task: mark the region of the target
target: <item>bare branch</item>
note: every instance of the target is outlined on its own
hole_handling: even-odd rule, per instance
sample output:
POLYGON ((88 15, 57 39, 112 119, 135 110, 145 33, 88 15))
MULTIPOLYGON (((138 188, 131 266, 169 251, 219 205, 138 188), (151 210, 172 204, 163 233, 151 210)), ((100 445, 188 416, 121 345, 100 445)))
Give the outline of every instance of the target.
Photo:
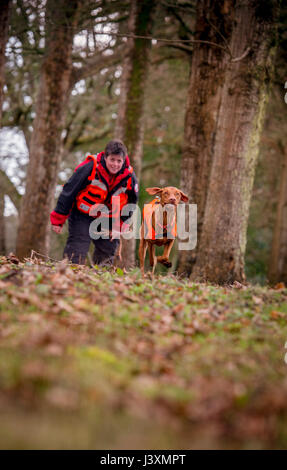
MULTIPOLYGON (((199 43, 208 44, 222 49, 226 51, 226 47, 211 41, 202 40, 188 39, 174 39, 160 38, 156 38, 151 36, 137 35, 126 33, 117 33, 109 32, 108 34, 111 36, 122 37, 136 39, 140 39, 153 40, 158 42, 171 43, 191 43, 189 44, 195 43, 199 43)), ((108 33, 97 32, 97 34, 102 34, 106 35, 108 33)))
POLYGON ((191 55, 193 50, 194 49, 185 45, 171 44, 167 45, 163 45, 162 47, 168 47, 183 51, 189 55, 191 55))
POLYGON ((252 48, 248 47, 247 48, 243 53, 242 55, 236 58, 232 58, 231 61, 232 62, 237 62, 241 60, 247 56, 251 49, 252 48))
POLYGON ((125 55, 125 45, 117 49, 113 55, 97 55, 92 58, 87 60, 85 66, 79 69, 74 67, 74 69, 71 75, 70 88, 71 88, 79 81, 95 74, 105 67, 110 67, 116 65, 122 61, 125 55))
POLYGON ((166 7, 178 21, 187 34, 187 38, 188 36, 188 34, 193 35, 194 35, 194 30, 193 32, 189 26, 188 26, 181 16, 175 9, 177 7, 173 6, 166 7))
POLYGON ((6 195, 8 195, 18 212, 19 212, 20 208, 21 196, 18 191, 5 172, 1 169, 0 170, 0 178, 1 192, 6 195))

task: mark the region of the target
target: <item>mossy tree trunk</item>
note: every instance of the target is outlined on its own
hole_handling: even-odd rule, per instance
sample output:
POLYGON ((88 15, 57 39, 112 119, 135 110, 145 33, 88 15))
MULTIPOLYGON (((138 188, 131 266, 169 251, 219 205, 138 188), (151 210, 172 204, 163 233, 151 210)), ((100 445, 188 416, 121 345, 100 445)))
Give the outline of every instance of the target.
POLYGON ((191 251, 179 251, 178 273, 189 275, 196 259, 196 254, 200 241, 205 206, 211 165, 214 149, 214 141, 226 67, 230 57, 227 53, 226 43, 230 40, 235 0, 228 0, 224 2, 220 0, 199 0, 197 7, 195 33, 195 40, 208 41, 214 44, 195 43, 193 47, 190 77, 185 118, 184 139, 180 187, 189 197, 191 202, 197 205, 198 226, 197 237, 197 248, 191 251))
MULTIPOLYGON (((121 139, 127 147, 131 162, 136 173, 138 180, 140 180, 141 167, 143 148, 144 126, 144 106, 146 83, 148 74, 149 58, 149 54, 151 46, 151 41, 143 38, 128 38, 127 55, 123 65, 121 85, 121 92, 115 132, 115 137, 121 139)), ((129 21, 129 34, 137 36, 146 36, 151 34, 152 28, 152 19, 156 3, 152 0, 132 0, 129 21)), ((135 240, 123 240, 122 252, 123 266, 127 268, 133 266, 135 262, 135 240)))
POLYGON ((0 124, 1 126, 2 116, 3 94, 4 80, 4 76, 5 54, 5 49, 8 36, 9 19, 11 4, 11 0, 1 0, 0 5, 0 124))
POLYGON ((287 286, 287 151, 285 147, 282 152, 282 162, 277 206, 276 217, 273 233, 273 237, 272 246, 269 269, 268 278, 271 284, 275 284, 279 282, 284 282, 287 286))
MULTIPOLYGON (((0 4, 0 128, 2 124, 2 112, 3 100, 5 77, 4 69, 5 63, 5 51, 6 43, 8 38, 9 20, 11 4, 11 0, 2 0, 0 4)), ((5 221, 4 212, 5 206, 4 197, 5 193, 2 187, 0 189, 0 254, 5 254, 5 221)))
POLYGON ((17 189, 9 178, 4 171, 0 168, 0 254, 5 254, 7 245, 6 242, 6 226, 4 214, 5 206, 5 195, 8 195, 11 201, 14 205, 17 211, 19 212, 21 197, 17 189))
POLYGON ((214 151, 200 243, 194 268, 192 274, 192 279, 221 283, 241 282, 245 280, 244 269, 244 259, 246 244, 246 236, 250 202, 258 150, 258 144, 263 122, 265 105, 275 49, 275 18, 278 12, 276 2, 262 2, 258 0, 248 0, 244 2, 236 1, 233 27, 230 44, 230 48, 233 59, 228 63, 223 87, 214 145, 214 151))
POLYGON ((4 255, 6 251, 5 236, 5 230, 4 211, 4 196, 1 191, 0 196, 0 255, 4 255))
POLYGON ((4 196, 7 195, 10 199, 18 213, 20 208, 21 196, 17 189, 4 171, 0 168, 0 253, 5 253, 6 249, 6 227, 4 214, 5 206, 5 201, 4 196))
POLYGON ((20 258, 30 255, 32 249, 47 255, 49 244, 49 214, 52 207, 57 174, 60 157, 61 133, 64 123, 72 65, 72 48, 74 32, 78 16, 79 0, 47 0, 46 9, 46 44, 45 53, 41 70, 39 90, 36 105, 36 116, 33 126, 33 132, 30 145, 30 157, 26 182, 26 190, 22 200, 17 241, 17 253, 20 258))

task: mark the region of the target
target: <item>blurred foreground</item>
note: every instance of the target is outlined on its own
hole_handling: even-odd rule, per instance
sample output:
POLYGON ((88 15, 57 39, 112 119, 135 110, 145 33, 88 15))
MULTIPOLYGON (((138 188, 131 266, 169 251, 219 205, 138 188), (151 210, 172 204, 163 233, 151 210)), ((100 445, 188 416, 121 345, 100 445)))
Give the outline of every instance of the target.
POLYGON ((32 259, 23 264, 15 258, 1 257, 0 262, 0 449, 164 449, 287 448, 287 383, 284 345, 287 340, 287 290, 282 284, 273 289, 267 287, 235 285, 224 287, 193 283, 171 276, 159 276, 154 281, 142 280, 137 269, 125 275, 120 268, 114 272, 59 263, 54 264, 32 259))

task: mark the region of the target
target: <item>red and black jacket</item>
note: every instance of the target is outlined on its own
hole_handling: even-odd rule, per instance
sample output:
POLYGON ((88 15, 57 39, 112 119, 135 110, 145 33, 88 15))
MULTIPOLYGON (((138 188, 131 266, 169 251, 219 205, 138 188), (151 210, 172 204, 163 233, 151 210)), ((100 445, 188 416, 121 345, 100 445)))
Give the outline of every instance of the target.
MULTIPOLYGON (((94 164, 95 157, 89 156, 80 164, 76 167, 75 171, 69 180, 64 186, 57 203, 55 210, 51 212, 50 218, 52 225, 63 225, 69 216, 72 209, 86 213, 87 217, 91 217, 85 209, 85 202, 89 206, 98 202, 106 205, 109 209, 109 218, 115 216, 111 211, 111 197, 120 193, 124 193, 123 204, 136 204, 138 200, 138 183, 135 174, 130 165, 129 157, 127 155, 121 170, 115 175, 111 175, 107 169, 104 156, 104 151, 97 155, 96 170, 94 164), (92 185, 94 182, 99 187, 105 188, 105 191, 100 191, 99 200, 95 199, 92 185)), ((131 216, 131 212, 128 216, 121 216, 120 220, 120 224, 124 223, 131 216)))

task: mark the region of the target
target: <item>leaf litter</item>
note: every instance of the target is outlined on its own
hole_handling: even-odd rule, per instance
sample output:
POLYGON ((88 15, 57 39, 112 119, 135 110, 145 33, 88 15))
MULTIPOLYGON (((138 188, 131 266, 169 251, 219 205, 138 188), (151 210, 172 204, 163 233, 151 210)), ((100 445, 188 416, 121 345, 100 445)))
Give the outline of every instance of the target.
MULTIPOLYGON (((116 421, 134 423, 134 438, 127 432, 126 439, 143 439, 143 429, 156 427, 162 447, 170 448, 178 446, 224 448, 286 448, 287 388, 285 354, 284 346, 287 339, 287 289, 281 284, 274 288, 235 284, 223 287, 195 283, 173 276, 157 276, 153 281, 140 278, 138 269, 126 273, 121 270, 71 265, 66 262, 47 263, 34 257, 22 263, 13 255, 0 258, 0 409, 10 410, 10 418, 21 421, 23 409, 28 409, 36 416, 46 412, 57 417, 50 425, 52 430, 67 419, 70 412, 82 423, 86 433, 93 433, 92 415, 98 416, 100 433, 102 419, 108 419, 112 429, 116 421), (99 418, 105 411, 109 410, 108 417, 99 418)), ((121 423, 119 429, 115 426, 112 437, 106 436, 108 448, 110 440, 123 442, 121 423)), ((37 440, 33 433, 24 439, 28 449, 37 440)), ((154 448, 154 433, 150 432, 149 447, 154 448)), ((10 432, 8 447, 13 447, 13 436, 10 432)), ((76 448, 80 441, 72 444, 76 448)))

